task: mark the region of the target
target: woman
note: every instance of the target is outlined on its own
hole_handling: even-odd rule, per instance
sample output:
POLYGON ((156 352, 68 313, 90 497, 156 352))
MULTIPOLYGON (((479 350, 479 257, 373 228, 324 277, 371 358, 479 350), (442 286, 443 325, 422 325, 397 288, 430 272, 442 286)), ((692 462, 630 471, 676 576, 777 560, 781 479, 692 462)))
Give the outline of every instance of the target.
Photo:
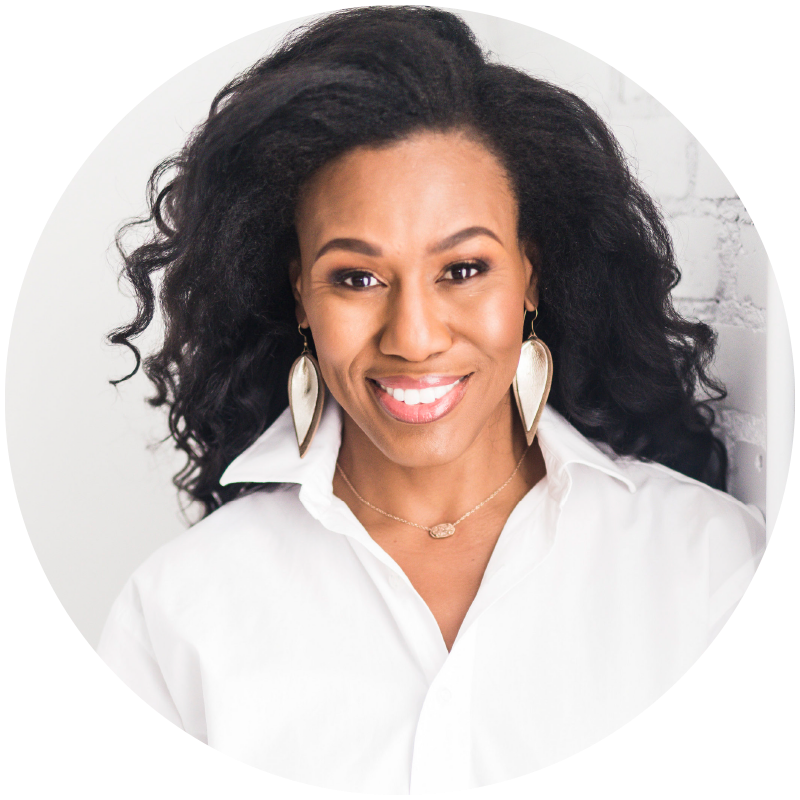
POLYGON ((212 747, 282 776, 337 789, 399 793, 465 788, 512 778, 577 752, 633 717, 672 684, 704 650, 740 599, 764 547, 764 525, 725 492, 725 450, 712 433, 713 412, 694 393, 725 394, 706 372, 715 344, 711 329, 676 315, 669 296, 679 277, 668 236, 653 202, 632 178, 617 144, 598 116, 576 96, 488 59, 460 19, 440 10, 396 7, 341 11, 298 31, 273 53, 224 88, 182 151, 155 170, 150 182, 152 239, 123 255, 139 304, 138 315, 111 340, 129 346, 154 317, 156 275, 166 338, 143 367, 157 388, 153 404, 168 407, 171 435, 189 460, 175 483, 205 509, 205 518, 138 568, 113 607, 98 651, 129 685, 160 712, 212 747))

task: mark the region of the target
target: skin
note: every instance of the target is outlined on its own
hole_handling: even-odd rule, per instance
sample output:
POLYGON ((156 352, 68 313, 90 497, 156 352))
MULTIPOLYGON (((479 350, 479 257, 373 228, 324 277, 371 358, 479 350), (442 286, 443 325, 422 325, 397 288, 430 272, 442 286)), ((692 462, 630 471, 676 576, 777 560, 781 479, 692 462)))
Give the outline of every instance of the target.
MULTIPOLYGON (((354 149, 320 170, 303 189, 295 218, 301 257, 291 265, 299 325, 310 328, 324 381, 345 412, 339 463, 361 495, 385 511, 423 525, 455 521, 504 483, 525 451, 526 442, 510 388, 519 358, 525 310, 532 311, 538 302, 536 271, 529 255, 536 251, 518 240, 518 208, 503 167, 487 148, 464 132, 422 132, 387 147, 354 149), (374 381, 390 376, 419 380, 437 376, 467 377, 456 405, 434 421, 414 423, 395 419, 381 402, 374 381)), ((511 510, 546 472, 541 452, 534 441, 513 481, 495 498, 459 524, 453 537, 436 541, 424 531, 387 518, 360 502, 336 472, 333 487, 375 541, 395 560, 432 611, 449 651, 477 590, 494 547, 511 510)))

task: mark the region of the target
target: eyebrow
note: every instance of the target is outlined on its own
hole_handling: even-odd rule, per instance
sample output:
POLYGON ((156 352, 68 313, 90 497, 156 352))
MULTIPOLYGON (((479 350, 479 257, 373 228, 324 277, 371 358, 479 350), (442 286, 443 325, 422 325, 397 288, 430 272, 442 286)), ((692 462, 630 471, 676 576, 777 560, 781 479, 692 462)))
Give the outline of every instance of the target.
MULTIPOLYGON (((321 247, 314 259, 314 263, 326 253, 332 250, 341 250, 358 253, 364 255, 375 257, 382 255, 381 249, 375 245, 363 240, 355 238, 336 238, 329 241, 321 247)), ((487 236, 502 244, 498 236, 489 229, 482 226, 473 226, 452 234, 429 249, 428 253, 440 253, 456 246, 464 241, 477 236, 487 236)))
POLYGON ((445 251, 454 247, 466 240, 478 236, 487 236, 493 239, 502 245, 502 243, 498 236, 489 229, 481 226, 472 226, 451 235, 429 249, 430 253, 439 253, 445 251))
POLYGON ((332 250, 342 250, 376 257, 381 255, 382 251, 378 247, 360 239, 352 238, 336 238, 327 242, 317 253, 314 259, 314 263, 323 255, 332 250))

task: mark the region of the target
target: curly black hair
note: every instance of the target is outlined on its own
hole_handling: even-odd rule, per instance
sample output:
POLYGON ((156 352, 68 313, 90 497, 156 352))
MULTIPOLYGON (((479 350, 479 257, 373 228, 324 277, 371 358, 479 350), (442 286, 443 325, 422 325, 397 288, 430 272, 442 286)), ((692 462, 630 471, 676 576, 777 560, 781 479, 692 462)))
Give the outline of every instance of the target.
POLYGON ((149 326, 159 305, 165 328, 162 348, 143 359, 144 372, 156 388, 150 404, 168 407, 170 436, 188 460, 173 482, 208 513, 253 487, 241 484, 220 486, 221 472, 286 409, 288 369, 301 350, 288 267, 298 248, 293 215, 301 186, 323 165, 354 147, 386 145, 423 130, 468 132, 493 152, 508 172, 519 206, 519 236, 539 253, 539 335, 552 350, 555 369, 549 403, 586 436, 610 446, 618 454, 656 461, 724 490, 727 460, 724 446, 712 433, 714 414, 707 401, 724 397, 724 388, 708 374, 716 339, 710 326, 682 318, 672 306, 671 291, 681 278, 659 209, 635 179, 613 134, 590 106, 569 91, 498 62, 484 51, 467 25, 454 14, 427 7, 372 7, 340 11, 296 29, 270 54, 231 81, 215 97, 207 119, 192 132, 182 150, 155 167, 148 184, 149 215, 123 225, 116 240, 138 303, 134 320, 109 334, 109 341, 129 347, 137 360, 131 376, 143 363, 133 340, 149 326), (149 232, 145 243, 128 250, 123 242, 128 231, 143 224, 149 232))

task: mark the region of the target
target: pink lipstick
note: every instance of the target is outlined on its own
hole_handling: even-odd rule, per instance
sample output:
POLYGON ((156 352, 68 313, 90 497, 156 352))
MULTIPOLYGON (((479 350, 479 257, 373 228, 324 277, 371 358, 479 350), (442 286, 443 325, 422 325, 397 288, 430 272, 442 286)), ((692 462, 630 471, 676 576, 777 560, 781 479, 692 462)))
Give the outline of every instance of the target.
POLYGON ((466 392, 469 376, 448 375, 428 375, 415 378, 404 376, 390 376, 368 380, 378 401, 390 416, 400 421, 410 423, 427 423, 439 419, 451 411, 458 403, 466 392))

